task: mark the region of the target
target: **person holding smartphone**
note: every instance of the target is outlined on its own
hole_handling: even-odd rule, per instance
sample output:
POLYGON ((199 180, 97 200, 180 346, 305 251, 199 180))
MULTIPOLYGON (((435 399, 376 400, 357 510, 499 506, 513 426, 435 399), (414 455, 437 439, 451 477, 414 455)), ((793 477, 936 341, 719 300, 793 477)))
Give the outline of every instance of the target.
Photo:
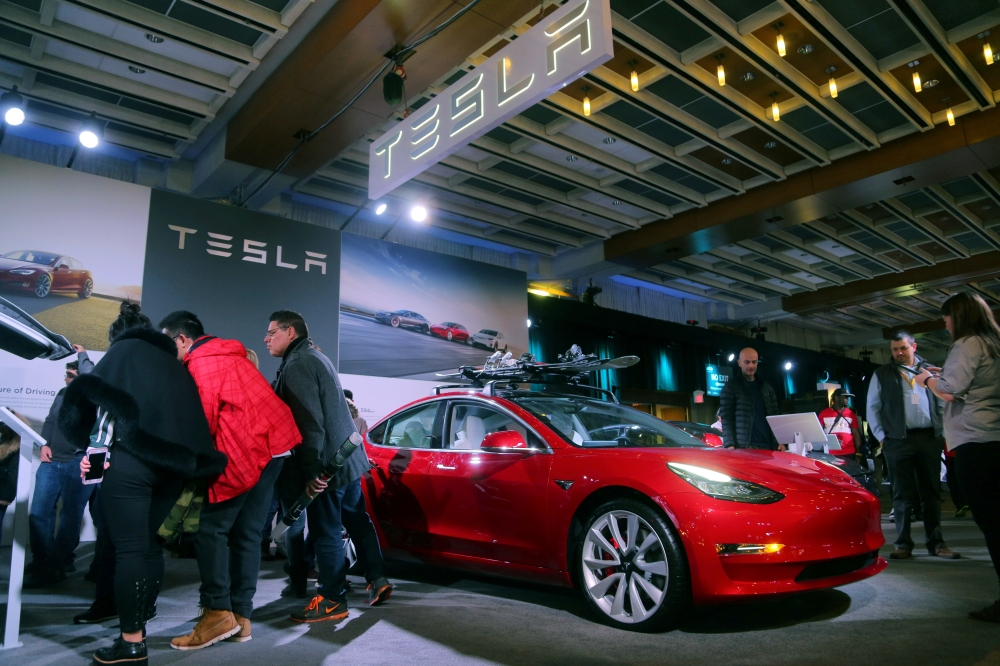
MULTIPOLYGON (((94 664, 147 663, 147 652, 143 634, 145 622, 151 615, 163 577, 163 556, 156 532, 188 480, 218 476, 226 468, 227 458, 215 449, 195 383, 178 359, 175 344, 169 337, 155 330, 138 305, 126 301, 109 329, 110 348, 91 373, 75 380, 67 390, 58 423, 65 436, 81 449, 88 446, 93 432, 98 446, 107 446, 109 455, 101 484, 101 503, 108 532, 115 549, 115 597, 122 633, 111 646, 99 649, 93 655, 94 664)), ((88 454, 80 462, 81 477, 93 476, 88 454)))

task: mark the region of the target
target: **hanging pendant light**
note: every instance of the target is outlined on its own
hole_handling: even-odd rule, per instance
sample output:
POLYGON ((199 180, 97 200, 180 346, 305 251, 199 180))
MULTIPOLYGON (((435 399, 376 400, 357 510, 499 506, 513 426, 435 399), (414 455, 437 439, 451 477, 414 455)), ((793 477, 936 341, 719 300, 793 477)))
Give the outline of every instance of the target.
POLYGON ((987 30, 977 35, 978 38, 984 40, 983 51, 985 61, 987 65, 992 65, 996 60, 990 43, 985 39, 990 35, 990 31, 987 30))
POLYGON ((591 114, 591 100, 587 94, 591 87, 586 85, 582 88, 585 94, 583 101, 583 110, 584 116, 589 117, 591 114))
POLYGON ((784 38, 781 32, 781 28, 783 27, 783 23, 778 22, 773 25, 773 28, 778 32, 777 39, 777 51, 780 57, 786 57, 786 46, 784 38))
POLYGON ((837 98, 838 94, 838 90, 836 80, 834 73, 837 69, 833 66, 825 69, 829 76, 829 91, 831 98, 837 98))
POLYGON ((776 99, 778 93, 773 92, 769 94, 772 98, 772 103, 771 108, 772 118, 774 122, 780 122, 780 112, 778 103, 776 99))
POLYGON ((914 89, 916 93, 920 93, 922 91, 923 87, 920 75, 916 68, 920 64, 919 60, 915 60, 908 63, 908 66, 914 70, 912 76, 912 80, 914 89))
POLYGON ((632 67, 630 78, 631 91, 638 92, 639 88, 638 74, 635 68, 637 64, 637 60, 630 60, 628 64, 632 67))
POLYGON ((726 86, 725 70, 723 65, 721 61, 724 57, 724 54, 719 53, 714 57, 718 60, 717 73, 718 81, 720 86, 726 86))
POLYGON ((946 115, 949 126, 955 126, 955 118, 952 109, 949 107, 947 110, 946 115))

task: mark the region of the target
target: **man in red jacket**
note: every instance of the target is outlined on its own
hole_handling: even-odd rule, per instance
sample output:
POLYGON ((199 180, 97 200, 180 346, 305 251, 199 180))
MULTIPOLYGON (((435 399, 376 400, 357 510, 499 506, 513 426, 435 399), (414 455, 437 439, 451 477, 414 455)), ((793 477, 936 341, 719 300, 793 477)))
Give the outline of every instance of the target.
POLYGON ((158 326, 175 341, 178 356, 194 378, 217 450, 228 457, 227 469, 209 486, 207 501, 202 508, 195 546, 202 581, 200 591, 201 617, 191 633, 171 640, 171 647, 181 650, 202 649, 222 640, 245 642, 251 639, 250 619, 260 564, 260 536, 274 485, 285 457, 302 439, 291 412, 248 358, 246 348, 237 341, 208 336, 196 315, 185 311, 177 311, 167 316, 158 326))

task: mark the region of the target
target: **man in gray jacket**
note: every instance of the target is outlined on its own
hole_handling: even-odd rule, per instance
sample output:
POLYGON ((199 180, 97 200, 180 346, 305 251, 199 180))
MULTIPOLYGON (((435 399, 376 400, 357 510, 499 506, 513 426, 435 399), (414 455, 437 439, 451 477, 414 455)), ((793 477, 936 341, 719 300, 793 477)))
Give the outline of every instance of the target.
POLYGON ((277 486, 279 498, 287 508, 305 488, 315 498, 306 511, 309 529, 315 536, 316 565, 319 571, 319 590, 304 610, 291 613, 292 621, 308 623, 344 619, 349 615, 346 594, 346 570, 342 534, 345 527, 351 536, 369 582, 370 606, 387 599, 393 589, 383 574, 384 564, 374 528, 366 511, 359 481, 370 465, 364 447, 359 447, 328 482, 320 478, 340 448, 356 430, 335 369, 330 359, 310 342, 305 321, 299 313, 282 309, 271 315, 265 342, 271 355, 283 358, 273 385, 277 394, 289 405, 303 440, 283 468, 277 486))

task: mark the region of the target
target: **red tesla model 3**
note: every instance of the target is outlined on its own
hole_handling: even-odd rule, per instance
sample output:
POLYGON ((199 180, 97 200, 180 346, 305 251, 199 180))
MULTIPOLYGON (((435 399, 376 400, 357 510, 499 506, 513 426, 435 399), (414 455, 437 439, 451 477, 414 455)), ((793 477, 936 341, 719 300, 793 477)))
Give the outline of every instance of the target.
POLYGON ((503 391, 488 385, 485 390, 453 390, 412 402, 371 427, 364 442, 373 467, 364 479, 365 495, 387 556, 578 588, 596 616, 611 625, 646 631, 662 629, 675 621, 691 600, 700 604, 839 586, 872 576, 887 566, 877 551, 883 543, 878 499, 833 465, 788 453, 714 449, 668 424, 632 408, 596 398, 515 390, 503 391))
POLYGON ((430 334, 439 337, 452 341, 466 343, 470 341, 471 335, 467 329, 462 324, 453 322, 444 322, 430 326, 430 334))

